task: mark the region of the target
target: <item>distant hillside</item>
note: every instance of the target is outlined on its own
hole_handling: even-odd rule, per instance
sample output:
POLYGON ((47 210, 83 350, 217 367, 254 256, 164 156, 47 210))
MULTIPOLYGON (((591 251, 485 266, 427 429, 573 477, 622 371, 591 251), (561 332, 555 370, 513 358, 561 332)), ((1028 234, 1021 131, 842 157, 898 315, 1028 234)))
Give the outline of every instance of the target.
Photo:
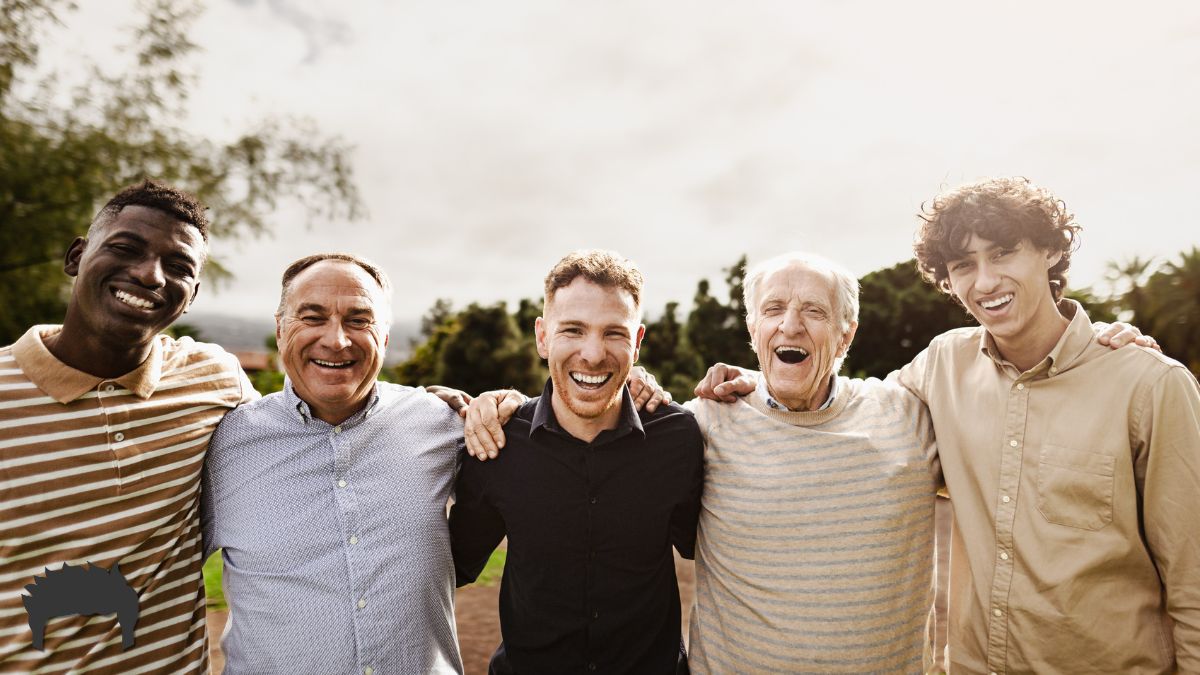
MULTIPOLYGON (((275 331, 274 321, 270 319, 262 320, 212 313, 195 312, 187 315, 179 322, 191 326, 198 330, 203 340, 217 343, 229 351, 266 351, 266 341, 275 331)), ((416 336, 419 330, 419 321, 401 321, 393 322, 387 357, 384 361, 389 365, 406 359, 410 350, 409 343, 411 338, 416 336)))

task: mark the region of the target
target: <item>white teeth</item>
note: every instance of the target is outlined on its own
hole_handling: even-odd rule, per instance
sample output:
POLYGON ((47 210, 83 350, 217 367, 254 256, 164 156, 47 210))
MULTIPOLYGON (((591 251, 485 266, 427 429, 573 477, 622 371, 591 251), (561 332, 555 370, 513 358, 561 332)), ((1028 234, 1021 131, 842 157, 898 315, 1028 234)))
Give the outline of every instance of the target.
POLYGON ((149 309, 153 308, 154 304, 150 302, 137 297, 123 291, 119 290, 115 292, 115 296, 124 303, 143 309, 149 309))
POLYGON ((798 352, 804 355, 808 355, 808 351, 803 348, 794 346, 780 346, 775 349, 775 353, 789 352, 793 351, 798 352))
POLYGON ((609 375, 585 375, 580 373, 572 372, 570 376, 578 382, 586 384, 603 384, 609 377, 609 375))
POLYGON ((1010 293, 1003 296, 990 300, 980 301, 978 304, 986 309, 990 309, 998 307, 1005 304, 1013 299, 1014 295, 1010 293))
POLYGON ((313 359, 313 362, 319 365, 329 367, 342 367, 350 364, 352 362, 350 361, 334 362, 317 359, 313 359))

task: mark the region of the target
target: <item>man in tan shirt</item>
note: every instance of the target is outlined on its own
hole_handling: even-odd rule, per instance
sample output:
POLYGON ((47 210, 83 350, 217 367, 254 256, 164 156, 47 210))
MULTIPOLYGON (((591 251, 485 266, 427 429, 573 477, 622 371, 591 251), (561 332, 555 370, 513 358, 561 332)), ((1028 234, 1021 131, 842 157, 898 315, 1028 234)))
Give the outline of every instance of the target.
POLYGON ((1095 342, 1090 322, 1080 304, 1061 298, 1078 227, 1062 201, 1022 179, 992 179, 937 196, 924 215, 915 250, 923 275, 963 304, 981 325, 943 334, 899 373, 899 381, 927 402, 932 415, 944 474, 955 516, 951 555, 949 656, 951 672, 1200 673, 1200 433, 1200 392, 1195 377, 1180 363, 1145 348, 1111 350, 1095 342))

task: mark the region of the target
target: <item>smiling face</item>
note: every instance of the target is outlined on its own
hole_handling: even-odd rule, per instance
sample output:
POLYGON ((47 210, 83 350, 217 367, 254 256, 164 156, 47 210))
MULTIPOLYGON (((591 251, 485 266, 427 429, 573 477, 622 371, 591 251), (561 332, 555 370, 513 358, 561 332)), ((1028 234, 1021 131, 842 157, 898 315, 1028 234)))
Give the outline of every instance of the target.
POLYGON ((638 308, 629 292, 616 288, 604 287, 581 277, 558 289, 546 303, 544 316, 538 318, 535 327, 538 353, 547 360, 553 384, 553 403, 556 416, 563 428, 577 437, 589 440, 602 430, 615 426, 620 414, 621 393, 638 352, 645 328, 638 321, 638 308))
POLYGON ((356 264, 337 260, 323 260, 300 272, 291 282, 283 309, 277 320, 277 337, 281 361, 297 395, 307 403, 315 417, 337 425, 364 407, 381 368, 388 337, 386 325, 381 319, 386 316, 386 296, 376 281, 356 264))
POLYGON ((83 335, 118 346, 120 351, 143 348, 184 313, 197 294, 205 250, 203 238, 196 228, 159 210, 142 206, 126 206, 110 221, 93 229, 90 239, 77 238, 68 249, 63 271, 76 278, 64 323, 64 333, 83 335))
POLYGON ((1018 344, 1049 341, 1052 346, 1062 331, 1065 321, 1057 309, 1048 282, 1050 269, 1060 260, 1062 253, 1042 251, 1026 239, 1009 248, 973 234, 966 243, 961 256, 947 261, 948 280, 954 294, 996 341, 1002 352, 1020 351, 1018 344))
POLYGON ((812 269, 802 263, 794 263, 765 276, 755 294, 753 317, 747 318, 751 340, 772 397, 792 410, 816 410, 828 397, 830 379, 837 359, 845 355, 857 328, 857 322, 843 328, 836 303, 834 282, 830 275, 812 269))

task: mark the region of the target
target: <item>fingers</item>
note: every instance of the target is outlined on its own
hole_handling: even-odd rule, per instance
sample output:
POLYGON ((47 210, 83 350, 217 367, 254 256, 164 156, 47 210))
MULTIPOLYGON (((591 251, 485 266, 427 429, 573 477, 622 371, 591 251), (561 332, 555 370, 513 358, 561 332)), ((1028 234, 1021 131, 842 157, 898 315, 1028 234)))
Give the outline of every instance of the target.
POLYGON ((1148 335, 1141 335, 1134 339, 1134 343, 1140 346, 1150 348, 1162 353, 1164 352, 1161 347, 1153 337, 1148 335))
POLYGON ((495 419, 497 415, 496 397, 493 392, 488 392, 476 398, 469 406, 464 427, 464 434, 469 454, 482 461, 497 456, 501 445, 497 443, 488 423, 489 418, 495 426, 495 419))
POLYGON ((427 392, 435 395, 461 416, 465 418, 467 408, 472 398, 470 395, 462 391, 447 387, 436 385, 432 385, 425 388, 427 392))
POLYGON ((714 400, 723 400, 727 402, 734 400, 723 398, 721 393, 718 393, 717 388, 728 379, 732 379, 731 368, 725 364, 721 363, 717 363, 708 369, 704 377, 694 390, 694 394, 699 397, 714 400))

